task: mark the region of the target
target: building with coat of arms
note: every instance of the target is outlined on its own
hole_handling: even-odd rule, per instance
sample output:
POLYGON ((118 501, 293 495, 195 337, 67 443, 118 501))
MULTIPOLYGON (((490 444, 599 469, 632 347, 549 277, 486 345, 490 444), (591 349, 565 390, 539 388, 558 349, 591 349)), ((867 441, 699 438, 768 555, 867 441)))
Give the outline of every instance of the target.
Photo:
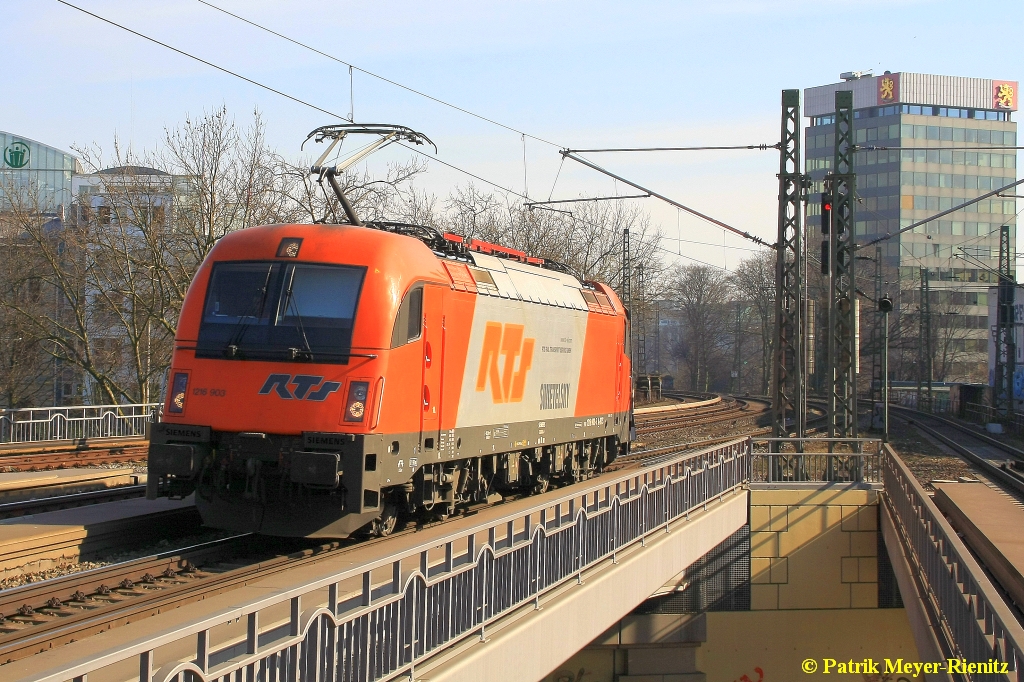
MULTIPOLYGON (((1014 115, 1018 108, 1019 86, 1017 81, 885 71, 881 76, 866 72, 843 73, 841 81, 804 90, 803 114, 809 119, 805 134, 805 167, 813 182, 808 208, 807 235, 809 253, 822 241, 819 233, 822 183, 834 164, 835 91, 848 90, 853 92, 856 189, 854 212, 855 239, 860 244, 891 234, 931 216, 1016 182, 1019 139, 1014 115)), ((988 288, 997 278, 1001 226, 1010 226, 1010 254, 1016 251, 1016 196, 1024 193, 1016 186, 879 243, 888 293, 898 297, 897 307, 905 311, 920 311, 921 277, 928 278, 931 329, 937 346, 932 348, 933 359, 943 363, 941 379, 985 381, 990 326, 988 288)), ((857 263, 859 289, 872 293, 876 249, 872 246, 859 253, 868 259, 857 263)))

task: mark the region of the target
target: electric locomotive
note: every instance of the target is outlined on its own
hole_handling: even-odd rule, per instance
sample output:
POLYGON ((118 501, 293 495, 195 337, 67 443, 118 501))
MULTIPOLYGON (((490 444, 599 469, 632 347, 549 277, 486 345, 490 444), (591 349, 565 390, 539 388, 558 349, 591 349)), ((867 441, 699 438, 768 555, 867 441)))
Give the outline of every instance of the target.
POLYGON ((284 536, 345 537, 357 533, 389 534, 402 513, 431 513, 443 517, 470 502, 492 502, 512 492, 542 492, 549 486, 588 478, 628 448, 632 410, 628 320, 625 309, 609 286, 583 282, 555 264, 509 249, 410 224, 271 224, 230 233, 219 241, 199 269, 182 307, 161 420, 151 430, 147 497, 192 494, 206 526, 284 536))

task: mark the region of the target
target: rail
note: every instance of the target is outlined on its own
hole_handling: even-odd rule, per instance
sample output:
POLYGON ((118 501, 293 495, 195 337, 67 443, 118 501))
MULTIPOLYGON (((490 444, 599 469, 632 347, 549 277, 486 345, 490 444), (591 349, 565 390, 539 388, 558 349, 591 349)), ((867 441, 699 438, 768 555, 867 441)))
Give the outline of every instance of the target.
POLYGON ((881 457, 882 476, 885 487, 885 504, 891 513, 900 541, 918 579, 919 592, 951 651, 951 655, 969 661, 985 661, 992 659, 1007 663, 1012 675, 972 675, 971 680, 1024 680, 1024 631, 988 577, 910 471, 894 452, 886 446, 881 457))
POLYGON ((401 675, 413 675, 416 664, 467 637, 484 637, 487 625, 572 580, 579 580, 586 569, 615 558, 617 552, 637 543, 745 484, 750 466, 750 440, 737 440, 677 457, 656 466, 607 476, 516 512, 376 560, 219 612, 174 631, 138 641, 127 648, 96 659, 80 659, 33 678, 39 681, 83 680, 105 666, 137 660, 140 682, 202 682, 219 679, 339 679, 351 682, 392 679, 401 675), (247 624, 245 639, 213 648, 212 629, 238 619, 247 624), (194 658, 166 663, 154 676, 154 652, 168 645, 191 647, 194 658), (290 614, 285 623, 260 628, 260 614, 276 607, 290 614), (444 561, 432 561, 430 550, 443 545, 444 561))
POLYGON ((0 410, 0 444, 38 443, 45 442, 117 437, 145 437, 147 424, 153 421, 160 403, 4 409, 0 410))

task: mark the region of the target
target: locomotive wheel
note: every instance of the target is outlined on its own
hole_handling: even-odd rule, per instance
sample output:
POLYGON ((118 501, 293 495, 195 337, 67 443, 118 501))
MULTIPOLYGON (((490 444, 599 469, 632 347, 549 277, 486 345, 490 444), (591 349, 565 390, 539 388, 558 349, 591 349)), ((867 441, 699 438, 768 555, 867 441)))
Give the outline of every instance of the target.
POLYGON ((396 528, 398 520, 398 512, 396 506, 390 501, 386 501, 383 508, 380 516, 372 522, 372 534, 378 537, 384 537, 392 534, 396 528))
POLYGON ((530 492, 534 495, 542 494, 549 489, 550 481, 550 477, 546 474, 538 474, 533 480, 533 484, 530 492))

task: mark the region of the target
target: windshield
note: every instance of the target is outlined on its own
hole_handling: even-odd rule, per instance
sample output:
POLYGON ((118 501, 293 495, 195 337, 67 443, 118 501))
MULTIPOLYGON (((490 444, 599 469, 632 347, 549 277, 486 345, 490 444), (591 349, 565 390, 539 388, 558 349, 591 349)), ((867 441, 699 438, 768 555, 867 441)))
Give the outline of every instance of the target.
POLYGON ((197 342, 197 357, 294 361, 310 361, 346 364, 351 350, 352 329, 365 269, 360 267, 298 263, 264 262, 221 262, 213 266, 197 342))

